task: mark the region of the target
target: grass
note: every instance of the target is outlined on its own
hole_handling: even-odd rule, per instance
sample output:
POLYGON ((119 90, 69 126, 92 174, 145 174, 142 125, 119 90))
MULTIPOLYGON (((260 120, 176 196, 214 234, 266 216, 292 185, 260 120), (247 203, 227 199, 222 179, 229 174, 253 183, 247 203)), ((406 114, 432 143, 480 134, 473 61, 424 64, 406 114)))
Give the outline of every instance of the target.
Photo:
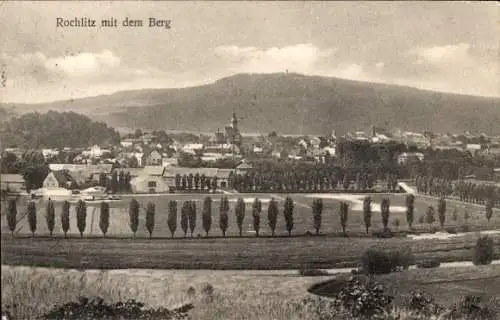
MULTIPOLYGON (((500 265, 488 265, 484 266, 474 266, 450 268, 415 269, 375 276, 375 280, 383 284, 386 288, 388 293, 392 294, 395 298, 395 303, 401 303, 401 298, 405 295, 418 288, 432 295, 437 303, 446 305, 457 300, 457 297, 462 297, 468 295, 482 296, 484 298, 495 297, 500 297, 500 265)), ((333 297, 340 290, 342 285, 350 275, 339 275, 333 280, 327 281, 323 284, 317 286, 316 292, 321 293, 321 295, 333 297)))
MULTIPOLYGON (((302 304, 303 298, 314 297, 306 291, 313 283, 332 279, 327 277, 303 277, 296 275, 270 275, 255 274, 250 271, 214 271, 200 270, 196 271, 182 270, 132 270, 110 271, 89 270, 85 271, 2 266, 1 274, 2 286, 2 310, 5 306, 17 304, 17 311, 13 314, 18 319, 36 319, 53 307, 76 299, 80 296, 101 296, 109 303, 132 299, 142 301, 151 307, 164 307, 171 308, 187 302, 192 302, 195 308, 190 312, 191 319, 253 319, 272 320, 290 319, 319 320, 314 310, 302 304), (211 294, 202 292, 210 284, 215 291, 211 294), (194 290, 194 295, 187 294, 191 286, 194 290)), ((437 269, 430 271, 414 270, 410 272, 396 273, 379 277, 380 280, 388 284, 397 282, 400 290, 404 285, 422 289, 445 301, 448 305, 458 300, 460 296, 449 291, 450 288, 438 283, 431 288, 426 284, 417 282, 450 281, 463 289, 461 293, 474 294, 477 288, 472 281, 467 281, 463 279, 483 277, 493 284, 483 288, 491 295, 500 294, 498 282, 494 285, 489 277, 493 275, 500 275, 500 266, 485 266, 483 267, 458 268, 452 272, 437 269), (454 280, 457 274, 459 279, 454 280)), ((405 316, 405 310, 397 307, 396 312, 402 312, 402 320, 411 318, 405 316)), ((344 318, 335 317, 331 319, 353 319, 352 317, 344 318)))
MULTIPOLYGON (((180 209, 184 200, 196 200, 197 212, 197 226, 193 235, 205 234, 202 228, 201 212, 204 195, 195 194, 191 195, 183 195, 168 194, 146 198, 138 197, 141 207, 138 237, 149 236, 145 226, 145 209, 148 201, 156 204, 156 222, 153 237, 170 237, 170 233, 167 223, 168 200, 178 200, 178 225, 175 237, 184 237, 180 228, 180 209)), ((280 235, 287 235, 283 214, 283 200, 286 195, 274 194, 263 194, 253 195, 237 194, 228 196, 230 201, 229 223, 228 236, 237 236, 239 233, 234 212, 235 199, 240 196, 248 199, 245 219, 243 225, 243 235, 251 237, 255 236, 251 211, 251 200, 256 196, 263 201, 263 211, 261 215, 261 229, 260 234, 264 236, 271 234, 267 220, 267 201, 273 196, 279 203, 279 212, 276 233, 280 235)), ((475 205, 465 204, 470 216, 469 220, 465 221, 463 217, 464 209, 459 207, 457 221, 452 221, 452 211, 456 204, 449 202, 445 227, 456 227, 466 224, 473 230, 500 229, 500 211, 495 211, 494 215, 489 224, 485 218, 484 209, 475 205)), ((308 231, 314 233, 311 207, 314 195, 302 194, 292 194, 295 204, 293 235, 303 235, 308 231)), ((110 224, 108 236, 131 237, 132 233, 129 226, 128 206, 131 198, 110 203, 110 224)), ((338 215, 339 199, 323 199, 324 206, 321 231, 322 234, 335 234, 341 232, 340 220, 338 215)), ((406 216, 404 211, 405 201, 405 195, 394 194, 389 196, 393 208, 390 215, 389 227, 396 231, 407 231, 406 216), (394 227, 392 222, 397 219, 401 222, 399 227, 394 227)), ((102 235, 99 226, 99 202, 88 202, 88 209, 85 236, 102 235)), ((351 203, 347 224, 347 230, 349 234, 359 236, 365 233, 362 212, 351 203)), ((417 196, 415 203, 414 228, 418 231, 429 231, 429 226, 424 223, 419 223, 418 218, 424 214, 429 205, 436 205, 437 201, 417 196)), ((37 200, 37 235, 49 235, 45 218, 45 211, 46 203, 42 200, 37 200)), ((19 235, 30 234, 28 222, 24 214, 26 210, 27 200, 22 198, 18 206, 18 217, 22 218, 15 232, 19 235)), ((223 235, 218 227, 219 212, 218 208, 220 195, 212 196, 213 201, 212 211, 212 227, 209 235, 223 235)), ((80 236, 76 224, 76 213, 73 205, 70 210, 71 218, 69 236, 80 236)), ((62 203, 56 203, 56 222, 54 234, 58 235, 62 234, 60 218, 62 203)), ((381 216, 380 212, 372 212, 372 231, 382 227, 381 216)), ((383 195, 372 195, 375 209, 379 207, 383 195)), ((2 234, 9 233, 5 217, 2 216, 1 230, 2 234)), ((329 196, 327 193, 316 196, 329 196)))
POLYGON ((299 302, 308 295, 306 288, 319 278, 308 278, 295 276, 253 275, 247 272, 205 271, 146 271, 135 270, 119 272, 109 271, 87 271, 83 272, 67 270, 22 268, 2 266, 2 306, 16 304, 20 307, 17 319, 33 319, 50 310, 52 306, 65 303, 80 296, 101 296, 108 302, 115 302, 131 299, 142 301, 152 307, 164 307, 171 308, 180 304, 193 301, 195 308, 191 313, 193 319, 313 319, 303 314, 295 314, 296 310, 290 306, 299 302), (213 303, 209 303, 204 299, 206 294, 201 293, 208 283, 214 287, 213 303), (190 297, 187 292, 190 287, 194 288, 196 296, 190 297))
MULTIPOLYGON (((40 238, 3 236, 1 241, 2 257, 2 264, 70 268, 105 269, 128 268, 182 269, 298 269, 304 265, 314 268, 352 267, 357 265, 359 258, 365 250, 374 245, 382 246, 386 248, 397 248, 408 245, 418 260, 429 259, 437 259, 442 262, 471 260, 476 238, 475 234, 444 240, 429 239, 423 240, 413 240, 405 238, 377 239, 364 238, 322 237, 231 238, 185 239, 129 239, 75 238, 69 239, 41 237, 40 238)), ((500 235, 491 235, 497 248, 500 242, 500 235)), ((500 259, 500 253, 497 249, 493 258, 500 259)))

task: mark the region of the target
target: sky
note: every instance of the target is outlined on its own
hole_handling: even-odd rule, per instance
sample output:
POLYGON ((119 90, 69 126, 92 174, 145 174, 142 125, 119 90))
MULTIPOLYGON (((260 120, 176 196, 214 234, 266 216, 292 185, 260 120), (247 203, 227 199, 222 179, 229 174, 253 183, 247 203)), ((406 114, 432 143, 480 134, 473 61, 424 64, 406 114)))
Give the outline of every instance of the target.
POLYGON ((0 102, 34 103, 85 97, 144 88, 173 88, 206 84, 236 73, 272 73, 285 71, 355 80, 404 85, 424 89, 482 96, 500 96, 500 5, 493 2, 207 2, 0 2, 0 102), (96 27, 57 27, 57 19, 86 18, 96 20, 96 27), (170 28, 148 26, 148 18, 171 21, 170 28), (143 27, 125 27, 120 24, 126 18, 145 21, 143 27), (117 18, 118 27, 100 27, 102 19, 117 18))

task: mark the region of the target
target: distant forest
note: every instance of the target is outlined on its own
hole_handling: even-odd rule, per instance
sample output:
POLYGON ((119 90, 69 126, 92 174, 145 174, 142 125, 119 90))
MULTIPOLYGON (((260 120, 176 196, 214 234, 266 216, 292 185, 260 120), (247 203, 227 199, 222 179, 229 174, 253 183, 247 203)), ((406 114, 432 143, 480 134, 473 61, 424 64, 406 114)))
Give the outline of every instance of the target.
POLYGON ((0 130, 0 134, 3 139, 3 143, 5 147, 20 147, 28 149, 49 148, 78 147, 87 147, 94 144, 105 145, 119 143, 120 137, 117 131, 101 122, 95 122, 83 115, 72 112, 60 112, 50 111, 44 114, 38 113, 28 113, 18 117, 12 118, 8 121, 4 123, 0 130))

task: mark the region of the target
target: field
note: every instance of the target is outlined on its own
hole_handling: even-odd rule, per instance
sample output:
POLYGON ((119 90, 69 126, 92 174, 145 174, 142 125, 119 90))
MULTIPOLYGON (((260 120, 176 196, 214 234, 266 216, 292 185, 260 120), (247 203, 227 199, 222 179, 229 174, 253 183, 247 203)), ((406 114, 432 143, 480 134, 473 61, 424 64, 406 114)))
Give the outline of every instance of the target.
MULTIPOLYGON (((324 205, 321 232, 323 234, 333 234, 341 231, 340 220, 337 212, 340 201, 348 201, 350 206, 347 227, 348 234, 359 235, 364 232, 362 208, 363 195, 333 194, 291 194, 295 202, 294 225, 293 234, 302 235, 308 231, 313 233, 311 205, 314 197, 322 197, 324 205)), ((192 200, 196 202, 197 212, 197 225, 194 235, 205 235, 201 225, 201 214, 204 195, 188 195, 170 194, 155 196, 136 196, 141 205, 139 228, 137 236, 142 237, 149 236, 145 227, 145 208, 148 202, 153 202, 156 206, 154 237, 170 237, 170 232, 167 225, 168 201, 177 199, 178 205, 178 226, 175 237, 184 237, 180 228, 180 209, 184 200, 192 200)), ((262 201, 263 209, 261 216, 261 235, 265 236, 271 234, 267 221, 267 205, 272 197, 278 201, 280 213, 278 217, 276 234, 285 236, 287 233, 282 212, 285 195, 275 194, 232 194, 228 196, 230 204, 228 236, 238 235, 234 206, 238 197, 242 197, 247 204, 246 216, 243 225, 243 236, 255 236, 251 211, 252 200, 257 196, 262 201)), ((445 226, 459 226, 466 223, 472 230, 500 229, 500 210, 496 210, 489 224, 485 218, 484 207, 468 204, 459 204, 449 201, 445 226), (457 221, 452 221, 452 212, 455 205, 458 210, 458 217, 457 221), (464 221, 464 211, 466 207, 470 216, 468 221, 464 221)), ((391 203, 391 210, 389 226, 394 230, 407 230, 404 195, 380 195, 372 195, 373 203, 372 230, 378 230, 382 227, 380 209, 381 197, 389 196, 391 203), (392 223, 397 219, 401 222, 398 227, 392 223)), ((131 198, 127 197, 123 200, 110 203, 110 227, 107 236, 131 237, 132 233, 129 226, 128 206, 131 198)), ((87 202, 88 208, 85 236, 101 235, 99 228, 99 202, 87 202)), ((436 207, 437 201, 429 198, 417 197, 415 204, 414 226, 416 230, 428 230, 429 226, 424 223, 419 223, 419 217, 425 214, 426 209, 430 204, 436 207)), ((15 234, 21 235, 30 234, 28 222, 25 216, 27 200, 21 200, 18 206, 18 216, 20 220, 15 234)), ((219 209, 220 195, 214 195, 212 207, 212 224, 210 235, 215 236, 222 236, 219 227, 219 209)), ((43 200, 37 200, 37 235, 49 235, 45 220, 45 204, 43 200)), ((79 235, 76 225, 76 216, 74 205, 70 210, 71 222, 69 236, 79 235)), ((56 203, 56 218, 55 235, 62 235, 60 221, 61 203, 56 203)), ((9 232, 4 215, 2 212, 1 230, 3 235, 9 232)))
MULTIPOLYGON (((18 237, 13 239, 9 236, 2 237, 2 264, 90 269, 143 268, 166 269, 296 269, 305 264, 318 268, 355 267, 360 260, 360 257, 365 250, 374 245, 382 246, 386 248, 398 248, 406 245, 410 247, 417 259, 438 258, 442 261, 471 261, 477 235, 471 235, 444 240, 427 239, 423 240, 414 240, 406 238, 379 239, 365 238, 348 238, 331 236, 309 237, 243 238, 175 239, 128 239, 76 238, 69 239, 42 237, 44 238, 18 237)), ((496 246, 500 247, 500 235, 492 235, 496 246)), ((500 250, 495 250, 495 259, 500 259, 500 250)))
MULTIPOLYGON (((88 270, 84 271, 2 266, 2 307, 14 304, 18 304, 17 315, 19 319, 30 319, 38 317, 55 305, 62 304, 75 299, 80 296, 101 296, 107 301, 114 302, 135 299, 143 301, 149 306, 157 307, 162 306, 171 308, 182 303, 191 302, 195 305, 190 314, 193 319, 259 319, 263 320, 300 319, 318 319, 316 314, 302 304, 303 298, 314 297, 306 291, 313 284, 322 281, 331 280, 333 277, 304 277, 295 275, 265 274, 251 271, 177 270, 112 270, 108 271, 88 270), (202 292, 209 284, 213 287, 212 302, 205 299, 208 294, 202 292), (196 290, 194 294, 187 294, 190 287, 196 290)), ((463 268, 444 272, 440 269, 426 270, 415 270, 382 276, 378 279, 386 284, 397 283, 400 289, 407 287, 422 289, 436 297, 439 303, 452 304, 458 300, 460 294, 475 294, 482 290, 492 296, 500 296, 500 266, 486 266, 463 268), (414 279, 421 280, 422 285, 415 283, 414 279), (477 279, 472 281, 466 279, 477 279)), ((407 292, 400 291, 399 297, 407 292)))

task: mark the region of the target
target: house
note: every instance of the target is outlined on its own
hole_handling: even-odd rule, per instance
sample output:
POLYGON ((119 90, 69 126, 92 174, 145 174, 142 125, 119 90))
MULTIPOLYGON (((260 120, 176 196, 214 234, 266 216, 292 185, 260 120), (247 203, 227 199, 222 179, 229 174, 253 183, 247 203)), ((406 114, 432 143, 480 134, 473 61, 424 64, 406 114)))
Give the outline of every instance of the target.
POLYGON ((328 153, 331 157, 335 157, 336 155, 336 147, 334 146, 331 146, 323 148, 323 151, 328 152, 328 153))
POLYGON ((203 144, 197 143, 193 143, 191 144, 187 144, 182 147, 182 151, 186 153, 195 155, 196 153, 197 152, 203 150, 204 146, 203 144))
POLYGON ((144 172, 145 173, 139 174, 131 179, 130 184, 133 193, 166 193, 170 192, 170 188, 163 176, 154 175, 150 175, 144 172))
POLYGON ((26 191, 25 184, 25 182, 23 176, 19 174, 1 174, 0 177, 0 182, 1 188, 0 188, 2 191, 17 192, 22 192, 26 191))
POLYGON ((125 148, 129 148, 133 146, 135 146, 133 145, 142 141, 138 139, 128 138, 127 138, 120 141, 121 146, 125 148))
POLYGON ((49 169, 52 171, 67 171, 71 176, 74 181, 79 185, 85 184, 92 181, 98 182, 101 174, 105 174, 107 177, 110 176, 113 166, 113 164, 98 164, 94 165, 76 164, 49 164, 49 169))
POLYGON ((250 164, 244 161, 238 165, 235 169, 236 174, 239 174, 243 175, 253 168, 250 164))
POLYGON ((132 178, 137 177, 142 175, 157 176, 163 176, 165 171, 165 168, 161 166, 145 166, 147 167, 139 168, 118 168, 114 170, 119 173, 121 170, 125 173, 129 173, 132 178))
POLYGON ((259 146, 254 146, 253 149, 253 153, 255 154, 259 154, 259 155, 263 153, 263 148, 259 146))
POLYGON ((470 153, 474 153, 481 150, 482 149, 480 144, 467 144, 465 148, 466 150, 472 152, 470 153))
POLYGON ((53 171, 49 173, 43 182, 43 188, 50 189, 61 188, 72 189, 77 187, 78 185, 77 181, 73 177, 68 170, 59 170, 57 171, 53 171))
POLYGON ((56 149, 42 149, 42 155, 43 155, 45 159, 49 159, 53 157, 55 157, 59 155, 59 151, 56 149))
POLYGON ((165 157, 163 158, 162 159, 162 167, 174 166, 178 166, 178 158, 169 158, 165 157))
POLYGON ((153 149, 146 158, 146 165, 149 166, 161 166, 163 157, 161 152, 156 149, 153 149))
POLYGON ((423 153, 415 152, 404 152, 398 155, 397 156, 397 163, 400 164, 404 164, 408 162, 410 160, 416 160, 423 161, 424 157, 423 153))
POLYGON ((305 149, 307 149, 309 146, 309 144, 305 139, 301 139, 298 143, 298 145, 304 148, 305 149))

